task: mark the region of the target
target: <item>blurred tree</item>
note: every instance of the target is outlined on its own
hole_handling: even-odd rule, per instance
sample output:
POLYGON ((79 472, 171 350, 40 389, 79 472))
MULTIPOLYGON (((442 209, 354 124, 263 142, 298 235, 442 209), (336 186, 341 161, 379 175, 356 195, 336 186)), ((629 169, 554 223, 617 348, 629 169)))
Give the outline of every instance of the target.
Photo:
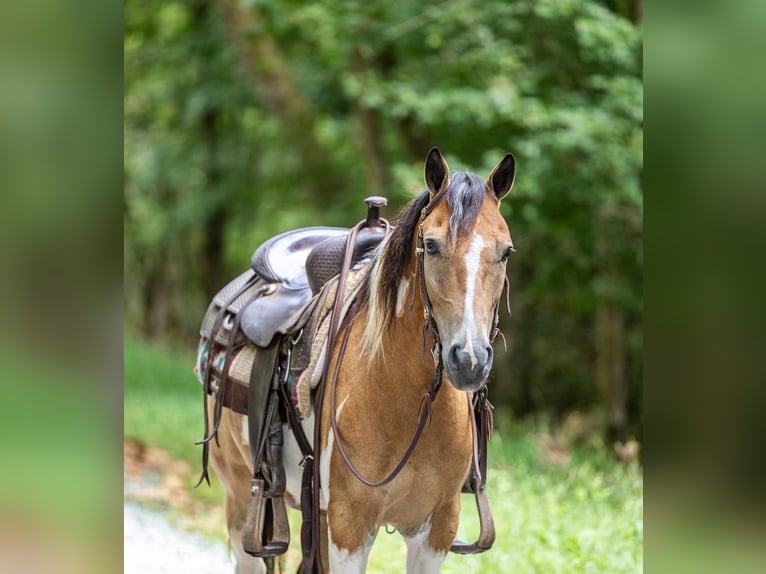
POLYGON ((388 195, 392 206, 400 206, 422 187, 422 160, 431 145, 440 145, 452 167, 486 174, 507 150, 517 155, 519 174, 515 188, 503 206, 519 253, 509 266, 514 317, 504 324, 511 350, 498 354, 493 399, 519 416, 548 412, 557 421, 574 409, 602 412, 609 440, 640 433, 642 360, 642 42, 640 1, 554 0, 450 0, 430 5, 408 0, 375 3, 329 0, 323 2, 218 0, 135 1, 126 5, 126 299, 128 324, 152 335, 193 336, 207 296, 245 265, 252 249, 269 235, 292 227, 316 223, 350 225, 362 216, 361 198, 374 192, 388 195))

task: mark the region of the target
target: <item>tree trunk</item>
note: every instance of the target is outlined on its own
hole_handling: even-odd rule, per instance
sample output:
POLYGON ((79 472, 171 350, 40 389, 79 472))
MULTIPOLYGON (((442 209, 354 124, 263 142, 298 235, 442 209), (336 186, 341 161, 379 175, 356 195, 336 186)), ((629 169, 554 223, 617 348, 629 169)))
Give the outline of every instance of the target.
POLYGON ((210 300, 225 282, 224 271, 224 235, 225 225, 228 215, 228 204, 225 197, 220 197, 220 190, 221 174, 219 165, 218 150, 219 135, 217 125, 219 110, 211 109, 202 116, 202 127, 207 153, 205 171, 206 186, 208 191, 219 195, 210 213, 206 214, 201 262, 201 270, 202 282, 206 297, 210 300))
POLYGON ((148 275, 144 298, 145 310, 144 333, 148 338, 157 339, 164 339, 169 335, 174 318, 173 313, 173 301, 174 291, 172 285, 172 280, 170 276, 168 250, 167 245, 160 245, 156 256, 152 262, 152 269, 148 275))
POLYGON ((333 155, 323 150, 315 135, 315 115, 311 107, 297 87, 287 64, 273 38, 263 33, 253 33, 259 18, 255 9, 242 6, 237 0, 219 0, 229 35, 238 54, 243 74, 259 97, 265 109, 278 118, 284 131, 295 147, 302 167, 304 186, 319 205, 325 207, 344 195, 344 181, 330 162, 333 155))
POLYGON ((638 24, 642 21, 643 17, 643 0, 631 0, 631 19, 634 24, 638 24))
POLYGON ((626 438, 627 420, 627 393, 625 377, 624 334, 624 314, 622 308, 615 302, 602 298, 599 302, 596 314, 596 348, 597 352, 596 371, 606 416, 606 440, 611 444, 618 441, 624 442, 626 438))
MULTIPOLYGON (((366 173, 367 193, 377 195, 384 195, 388 178, 384 153, 381 142, 380 133, 380 120, 378 111, 365 104, 360 97, 357 101, 358 119, 366 173)), ((366 59, 357 48, 353 56, 353 63, 355 74, 361 79, 369 66, 366 59)), ((376 64, 376 68, 381 67, 376 64)))
POLYGON ((422 127, 422 129, 418 129, 415 124, 415 117, 411 115, 403 118, 397 123, 397 128, 407 147, 409 154, 414 158, 420 159, 425 157, 431 147, 436 145, 431 135, 426 127, 422 127))

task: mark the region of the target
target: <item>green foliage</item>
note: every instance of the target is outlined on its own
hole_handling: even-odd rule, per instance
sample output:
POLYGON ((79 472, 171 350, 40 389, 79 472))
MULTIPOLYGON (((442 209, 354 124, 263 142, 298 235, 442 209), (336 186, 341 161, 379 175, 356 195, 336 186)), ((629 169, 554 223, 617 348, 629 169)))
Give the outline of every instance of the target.
POLYGON ((618 305, 625 330, 623 349, 632 424, 639 425, 642 340, 642 29, 595 0, 450 0, 429 6, 409 0, 370 3, 333 0, 322 2, 215 2, 208 0, 147 2, 138 0, 125 6, 126 319, 133 330, 185 339, 190 346, 209 295, 244 267, 254 247, 272 234, 305 224, 352 225, 364 214, 360 199, 372 193, 386 194, 394 211, 422 187, 422 161, 430 145, 440 145, 451 167, 486 174, 507 150, 518 160, 518 181, 503 206, 518 253, 509 265, 514 319, 504 326, 513 352, 498 358, 494 400, 522 415, 542 410, 557 412, 597 407, 602 396, 595 376, 597 311, 606 303, 618 305), (247 57, 232 22, 249 22, 244 41, 259 58, 247 57), (224 17, 231 6, 239 10, 234 19, 224 17))

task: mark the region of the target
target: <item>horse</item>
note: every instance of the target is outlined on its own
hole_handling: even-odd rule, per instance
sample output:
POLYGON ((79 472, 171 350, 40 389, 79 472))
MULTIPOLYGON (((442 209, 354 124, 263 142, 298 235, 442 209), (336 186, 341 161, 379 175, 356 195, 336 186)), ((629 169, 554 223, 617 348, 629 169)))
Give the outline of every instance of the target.
MULTIPOLYGON (((395 528, 407 546, 407 573, 439 572, 457 533, 462 489, 471 469, 476 429, 472 416, 472 397, 485 390, 493 359, 492 341, 497 331, 497 316, 506 280, 506 263, 514 250, 509 229, 498 208, 515 180, 515 158, 508 153, 485 179, 471 172, 451 171, 437 147, 426 157, 424 173, 426 189, 402 210, 392 231, 373 252, 368 276, 343 332, 328 353, 328 372, 333 374, 330 392, 315 393, 312 414, 300 422, 307 437, 319 436, 319 470, 321 522, 320 560, 325 573, 365 573, 368 556, 380 526, 395 528)), ((211 448, 211 462, 225 489, 227 523, 238 574, 265 571, 264 562, 244 552, 241 537, 249 500, 252 472, 246 416, 224 408, 218 432, 218 444, 211 448)), ((286 502, 299 509, 303 454, 286 424, 283 457, 286 476, 286 502)))

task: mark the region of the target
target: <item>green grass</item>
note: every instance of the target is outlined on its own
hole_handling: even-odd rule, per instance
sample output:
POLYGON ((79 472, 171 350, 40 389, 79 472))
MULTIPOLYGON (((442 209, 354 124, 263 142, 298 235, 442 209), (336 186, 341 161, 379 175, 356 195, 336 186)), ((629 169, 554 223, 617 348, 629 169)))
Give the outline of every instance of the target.
POLYGON ((199 447, 192 443, 200 439, 203 431, 202 418, 202 395, 201 386, 193 372, 195 357, 192 351, 187 356, 175 354, 163 348, 126 339, 124 369, 125 392, 124 411, 124 435, 145 444, 159 446, 168 451, 175 457, 193 462, 199 460, 199 447))
MULTIPOLYGON (((600 448, 574 450, 568 464, 553 469, 544 462, 535 435, 527 429, 517 428, 502 435, 497 432, 490 443, 488 493, 498 535, 494 547, 486 553, 474 556, 448 555, 443 571, 447 573, 606 573, 611 574, 643 572, 643 482, 640 468, 636 465, 617 464, 600 448)), ((192 444, 202 433, 202 402, 200 386, 193 373, 194 348, 185 356, 126 338, 125 355, 125 436, 167 450, 174 456, 191 462, 195 473, 199 467, 200 448, 192 444)), ((370 558, 369 572, 396 573, 404 571, 405 558, 404 547, 398 534, 388 535, 381 528, 370 558)), ((473 541, 478 531, 478 519, 472 496, 464 495, 459 538, 473 541)), ((193 492, 194 497, 221 504, 223 499, 220 483, 213 479, 214 488, 201 487, 193 492)), ((294 541, 298 539, 297 520, 292 516, 294 541)), ((196 476, 189 478, 190 490, 196 476)), ((297 556, 297 549, 291 549, 291 556, 297 556)), ((225 535, 225 526, 222 522, 220 532, 225 535)))
POLYGON ((193 372, 196 356, 192 347, 188 354, 179 354, 163 347, 137 341, 126 337, 124 351, 124 436, 145 445, 155 446, 167 451, 175 458, 191 463, 192 476, 187 477, 192 496, 198 500, 222 503, 224 495, 219 482, 213 481, 213 489, 203 485, 194 489, 201 467, 201 447, 193 444, 203 436, 203 406, 201 385, 193 372))

